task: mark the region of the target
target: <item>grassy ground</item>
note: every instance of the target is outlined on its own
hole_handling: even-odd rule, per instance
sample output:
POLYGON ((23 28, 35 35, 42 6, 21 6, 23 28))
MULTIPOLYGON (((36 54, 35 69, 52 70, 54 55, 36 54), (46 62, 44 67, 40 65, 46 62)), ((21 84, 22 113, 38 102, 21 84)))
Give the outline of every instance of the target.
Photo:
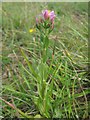
POLYGON ((2 8, 2 36, 3 40, 2 57, 3 81, 2 79, 3 88, 2 92, 3 96, 3 103, 2 116, 7 117, 29 118, 32 117, 61 118, 89 118, 88 111, 88 97, 89 91, 88 86, 89 82, 88 73, 88 3, 3 3, 2 8), (50 35, 49 40, 50 38, 50 45, 48 53, 49 58, 47 64, 43 65, 39 64, 40 60, 40 50, 39 33, 37 32, 33 33, 29 33, 29 29, 35 27, 35 17, 45 9, 54 10, 56 15, 54 31, 50 35), (32 66, 37 74, 37 76, 42 77, 42 70, 46 76, 45 79, 45 86, 43 86, 37 82, 38 79, 34 77, 28 67, 32 66), (42 92, 44 87, 47 91, 46 95, 43 100, 39 97, 42 92), (55 42, 55 50, 54 59, 51 67, 51 58, 54 44, 55 42), (25 56, 24 54, 21 50, 25 51, 25 56), (9 103, 12 103, 11 107, 9 103), (27 55, 28 61, 26 58, 27 55), (13 109, 12 104, 14 107, 13 109))

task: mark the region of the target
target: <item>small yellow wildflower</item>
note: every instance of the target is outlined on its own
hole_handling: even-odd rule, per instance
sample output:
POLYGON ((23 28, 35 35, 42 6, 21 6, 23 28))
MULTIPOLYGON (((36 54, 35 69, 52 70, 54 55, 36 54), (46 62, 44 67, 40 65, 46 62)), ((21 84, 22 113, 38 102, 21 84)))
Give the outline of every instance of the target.
POLYGON ((30 33, 35 32, 35 29, 30 29, 29 31, 30 33))
POLYGON ((48 10, 48 14, 49 13, 52 11, 48 10))

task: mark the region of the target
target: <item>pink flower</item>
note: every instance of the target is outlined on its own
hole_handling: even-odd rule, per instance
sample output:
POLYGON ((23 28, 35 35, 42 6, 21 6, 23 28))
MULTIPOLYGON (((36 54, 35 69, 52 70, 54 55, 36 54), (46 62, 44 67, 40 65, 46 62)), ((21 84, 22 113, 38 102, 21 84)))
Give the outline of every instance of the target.
POLYGON ((50 20, 53 21, 54 21, 55 16, 56 16, 53 10, 52 12, 51 10, 50 15, 50 20))
POLYGON ((54 21, 55 15, 54 11, 44 10, 42 13, 44 19, 46 20, 47 19, 51 19, 49 20, 54 21))
POLYGON ((44 10, 42 13, 42 14, 44 18, 44 19, 48 19, 49 17, 49 11, 48 10, 44 10))

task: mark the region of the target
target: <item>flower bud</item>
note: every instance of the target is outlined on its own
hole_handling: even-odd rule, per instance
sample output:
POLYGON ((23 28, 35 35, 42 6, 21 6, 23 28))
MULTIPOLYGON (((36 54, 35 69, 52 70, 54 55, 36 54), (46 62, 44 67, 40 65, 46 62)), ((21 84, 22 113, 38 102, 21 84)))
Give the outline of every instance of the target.
POLYGON ((49 14, 48 10, 46 10, 42 12, 44 19, 48 19, 49 18, 49 14))

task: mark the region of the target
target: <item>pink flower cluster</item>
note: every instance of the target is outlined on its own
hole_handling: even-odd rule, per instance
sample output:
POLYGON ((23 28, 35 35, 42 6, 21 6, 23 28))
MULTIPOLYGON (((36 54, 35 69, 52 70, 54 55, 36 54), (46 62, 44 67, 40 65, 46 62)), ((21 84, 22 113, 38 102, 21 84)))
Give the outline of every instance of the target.
POLYGON ((51 23, 52 30, 54 27, 54 20, 56 16, 54 12, 54 11, 45 10, 41 12, 43 13, 37 17, 36 20, 36 24, 37 24, 41 23, 45 21, 49 21, 49 23, 51 23), (38 18, 39 17, 41 18, 38 18))
POLYGON ((43 16, 45 20, 48 19, 50 19, 53 23, 55 16, 55 15, 54 11, 44 10, 42 13, 43 16))

